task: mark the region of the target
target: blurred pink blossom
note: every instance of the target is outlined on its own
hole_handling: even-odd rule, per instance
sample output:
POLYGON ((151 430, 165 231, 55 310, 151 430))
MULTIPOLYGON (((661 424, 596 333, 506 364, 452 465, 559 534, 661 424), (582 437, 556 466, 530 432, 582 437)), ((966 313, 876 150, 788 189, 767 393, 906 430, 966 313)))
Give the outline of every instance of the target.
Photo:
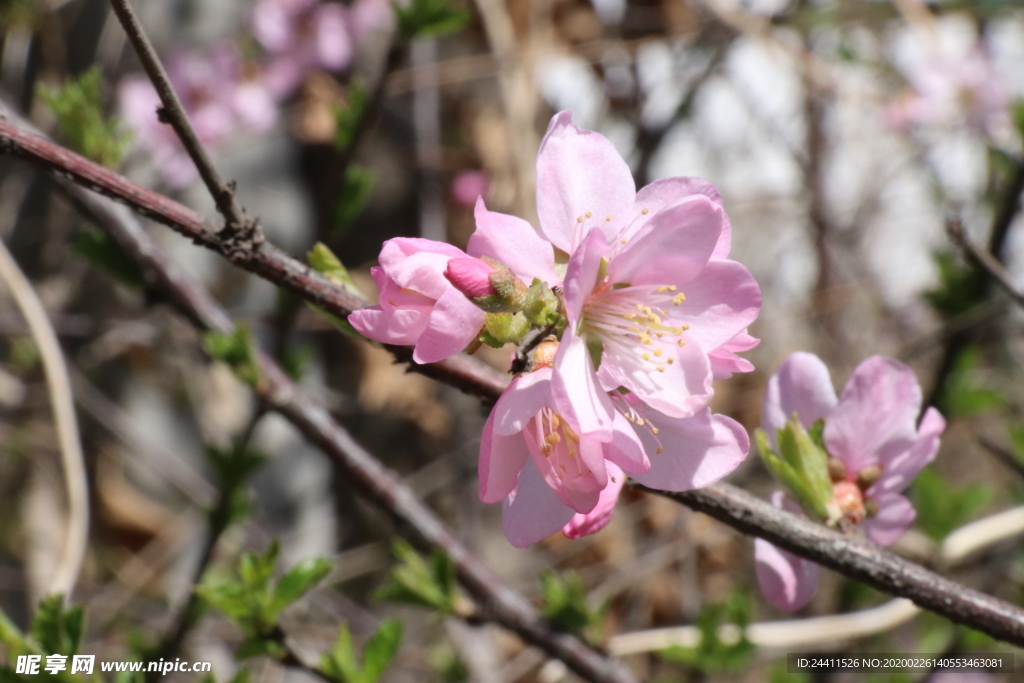
POLYGON ((928 59, 914 65, 907 75, 912 89, 898 97, 886 111, 889 124, 896 129, 905 129, 915 125, 966 126, 994 138, 1004 135, 1010 127, 1010 113, 1011 95, 1006 79, 995 69, 982 44, 976 44, 965 52, 944 48, 934 48, 928 59))
MULTIPOLYGON (((884 547, 897 541, 914 521, 916 511, 901 493, 935 456, 946 422, 939 412, 929 406, 918 424, 922 400, 921 390, 913 371, 897 360, 874 355, 857 366, 837 400, 826 365, 814 354, 799 352, 792 354, 770 378, 762 415, 762 427, 774 443, 776 433, 794 413, 805 429, 824 419, 823 442, 832 467, 835 501, 847 524, 860 526, 870 540, 884 547)), ((781 609, 792 611, 804 606, 813 595, 817 572, 808 568, 806 561, 761 541, 755 544, 759 584, 767 599, 781 609)), ((793 509, 778 492, 771 501, 777 506, 793 509)))
POLYGON ((413 357, 418 364, 436 362, 460 352, 478 336, 485 321, 485 314, 453 286, 444 275, 449 260, 466 257, 466 253, 455 247, 444 243, 418 238, 395 238, 384 243, 379 259, 380 266, 370 269, 380 291, 379 304, 353 312, 347 320, 364 336, 383 343, 415 346, 413 357))
POLYGON ((478 200, 486 195, 490 185, 490 178, 485 172, 475 171, 463 171, 456 174, 452 181, 451 188, 451 193, 454 200, 461 205, 470 207, 475 205, 478 200))
MULTIPOLYGON (((265 132, 275 125, 278 115, 277 105, 255 73, 248 72, 232 46, 222 45, 206 53, 180 52, 173 54, 167 61, 168 76, 201 142, 214 148, 237 128, 255 132, 265 132)), ((162 103, 149 80, 143 76, 133 75, 124 78, 118 86, 118 102, 121 116, 134 132, 136 141, 150 151, 155 165, 168 185, 175 188, 184 187, 196 177, 195 169, 172 127, 159 121, 157 112, 162 103)))

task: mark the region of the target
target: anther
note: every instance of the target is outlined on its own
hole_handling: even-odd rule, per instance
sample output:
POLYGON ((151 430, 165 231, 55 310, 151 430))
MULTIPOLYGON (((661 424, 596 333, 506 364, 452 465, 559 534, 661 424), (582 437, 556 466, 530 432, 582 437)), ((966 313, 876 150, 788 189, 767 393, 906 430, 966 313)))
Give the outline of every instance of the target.
POLYGON ((649 209, 645 208, 641 211, 642 215, 646 215, 649 213, 649 209))
POLYGON ((587 218, 591 218, 592 216, 592 212, 589 211, 585 213, 585 217, 587 218))

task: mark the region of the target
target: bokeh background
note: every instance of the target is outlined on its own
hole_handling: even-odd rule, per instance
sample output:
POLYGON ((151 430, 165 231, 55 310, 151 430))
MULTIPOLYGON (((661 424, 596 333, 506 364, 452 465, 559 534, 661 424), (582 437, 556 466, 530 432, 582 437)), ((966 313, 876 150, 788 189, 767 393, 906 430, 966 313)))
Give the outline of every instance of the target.
MULTIPOLYGON (((238 182, 238 197, 274 243, 301 258, 319 241, 338 255, 367 296, 376 296, 368 272, 384 239, 418 235, 463 246, 473 230, 472 204, 482 194, 490 209, 535 219, 534 166, 537 147, 552 113, 569 108, 576 124, 608 136, 631 166, 638 186, 666 176, 700 176, 719 187, 734 230, 732 257, 751 269, 764 293, 753 372, 718 384, 715 409, 757 427, 767 377, 790 352, 803 348, 825 358, 837 386, 869 354, 891 355, 913 366, 929 400, 951 419, 938 459, 912 489, 920 521, 896 549, 926 563, 954 527, 1024 502, 1024 480, 1012 464, 1024 458, 1022 313, 973 266, 963 261, 944 229, 956 220, 1023 285, 1024 229, 1016 215, 1024 177, 1020 98, 1024 96, 1024 9, 1019 2, 881 0, 483 0, 449 5, 462 13, 449 32, 403 42, 387 0, 330 3, 336 14, 274 19, 260 29, 258 4, 288 6, 284 0, 150 0, 136 3, 146 29, 169 64, 223 175, 238 182), (275 50, 272 26, 287 21, 303 46, 331 27, 341 15, 328 56, 275 50)), ((138 639, 156 638, 187 600, 206 537, 205 510, 216 491, 207 450, 228 448, 243 433, 268 459, 251 481, 251 513, 220 538, 207 576, 228 575, 241 553, 280 539, 282 568, 319 555, 336 561, 323 585, 286 613, 282 623, 308 658, 329 647, 344 621, 361 643, 387 615, 406 621, 406 642, 385 681, 554 681, 573 678, 506 632, 371 599, 392 568, 393 524, 279 416, 263 413, 246 384, 204 354, 201 337, 168 306, 112 275, 92 228, 33 166, 0 157, 0 234, 42 298, 71 366, 93 506, 89 552, 76 597, 89 619, 84 650, 112 658, 133 656, 138 639)), ((512 549, 500 532, 499 509, 476 499, 476 454, 486 408, 477 400, 397 366, 387 352, 343 333, 319 313, 157 225, 151 234, 269 349, 301 372, 302 381, 364 445, 404 478, 498 574, 530 597, 542 600, 542 573, 575 571, 596 614, 587 631, 594 639, 666 626, 784 618, 757 595, 750 539, 674 503, 627 490, 608 529, 575 542, 557 536, 525 552, 512 549)), ((106 0, 1 0, 0 96, 53 137, 212 217, 213 203, 154 121, 137 60, 106 0)), ((62 471, 38 352, 11 297, 0 294, 0 608, 24 627, 59 558, 67 519, 62 471)), ((626 659, 643 680, 789 680, 778 651, 722 645, 720 653, 637 653, 626 659)), ((999 647, 927 615, 871 639, 819 642, 817 650, 937 652, 999 647)), ((261 659, 240 663, 231 655, 242 636, 227 618, 211 611, 186 638, 181 656, 212 661, 219 681, 247 665, 260 683, 309 677, 261 659)), ((1024 557, 1013 540, 993 545, 951 573, 964 582, 1020 603, 1024 557)), ((821 589, 802 617, 866 608, 884 597, 825 571, 821 589)), ((755 453, 729 480, 764 495, 773 487, 755 453)), ((478 355, 501 368, 509 349, 478 355)))

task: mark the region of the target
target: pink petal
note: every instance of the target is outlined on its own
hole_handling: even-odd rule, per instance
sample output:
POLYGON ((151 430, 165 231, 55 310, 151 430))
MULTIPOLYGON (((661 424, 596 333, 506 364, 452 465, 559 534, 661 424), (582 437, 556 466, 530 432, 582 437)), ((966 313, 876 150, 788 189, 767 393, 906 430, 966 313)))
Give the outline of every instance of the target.
POLYGON ((645 451, 645 446, 630 423, 620 413, 616 413, 612 441, 604 446, 604 457, 611 463, 631 473, 644 473, 650 469, 651 464, 645 451))
POLYGON ((242 123, 251 130, 260 133, 268 131, 273 128, 278 119, 278 109, 273 97, 268 89, 262 83, 248 82, 239 85, 235 92, 233 100, 233 108, 237 113, 242 123))
POLYGON ((817 564, 775 546, 763 539, 757 537, 754 542, 754 553, 756 564, 756 575, 761 592, 769 603, 786 612, 794 612, 806 606, 812 599, 816 590, 819 569, 817 564))
POLYGON ((708 262, 701 272, 684 288, 685 299, 670 311, 673 317, 690 325, 686 338, 697 340, 704 349, 718 349, 732 340, 757 318, 762 302, 760 288, 747 269, 735 261, 719 260, 708 262))
POLYGON ((589 296, 596 286, 602 260, 611 250, 601 230, 593 230, 583 241, 571 257, 567 267, 564 285, 564 301, 566 316, 570 326, 574 326, 579 319, 589 296))
POLYGON ((879 511, 877 515, 865 519, 863 523, 864 532, 868 539, 881 546, 887 546, 897 541, 913 523, 916 513, 910 501, 898 494, 884 494, 873 499, 879 506, 879 511))
POLYGON ((809 427, 819 420, 828 416, 836 404, 837 400, 828 369, 818 356, 807 352, 795 352, 784 361, 770 378, 763 407, 761 425, 774 445, 777 429, 781 428, 795 412, 804 427, 809 427))
POLYGON ((910 448, 916 438, 916 420, 922 400, 921 389, 912 370, 895 359, 873 356, 860 364, 851 376, 825 426, 824 441, 829 454, 842 460, 849 471, 855 473, 869 465, 883 463, 910 448))
POLYGON ((625 387, 652 408, 674 418, 688 418, 707 406, 713 396, 711 371, 708 357, 696 341, 689 341, 682 347, 675 347, 676 363, 661 363, 662 371, 653 371, 652 362, 643 360, 641 353, 648 347, 606 346, 602 359, 599 375, 602 386, 609 390, 625 387))
MULTIPOLYGON (((775 546, 763 539, 756 538, 754 549, 757 579, 762 593, 769 602, 784 611, 792 612, 802 608, 809 603, 815 592, 819 570, 817 564, 775 546)), ((770 498, 772 505, 803 517, 800 506, 780 491, 775 491, 770 498)))
POLYGON ((610 142, 598 133, 581 129, 572 124, 572 112, 564 111, 554 115, 539 149, 537 163, 537 207, 542 231, 555 246, 567 253, 572 253, 592 227, 599 226, 609 239, 618 233, 627 219, 635 198, 635 185, 629 168, 610 142))
POLYGON ((516 217, 487 210, 482 198, 478 198, 475 210, 476 230, 470 239, 467 248, 468 254, 475 257, 488 257, 503 263, 528 285, 537 277, 553 286, 561 283, 561 278, 555 273, 553 247, 530 224, 516 217))
POLYGON ((431 298, 412 290, 404 289, 388 277, 380 267, 375 267, 370 270, 378 284, 379 292, 378 302, 383 310, 410 309, 418 310, 428 317, 436 302, 431 298))
POLYGON ((329 70, 340 71, 348 65, 352 57, 353 47, 347 24, 346 7, 340 4, 332 3, 322 3, 315 11, 313 20, 315 28, 316 49, 319 65, 329 70))
POLYGON ((577 337, 571 325, 564 333, 555 357, 552 387, 552 393, 558 412, 567 417, 578 427, 580 433, 601 441, 609 441, 612 437, 615 411, 606 391, 600 386, 585 339, 577 337))
POLYGON ((379 258, 380 264, 388 275, 401 287, 419 292, 433 299, 440 299, 444 293, 453 289, 444 274, 449 259, 467 256, 464 252, 448 244, 420 238, 395 238, 384 242, 379 258))
POLYGON ((481 439, 478 465, 479 479, 479 497, 483 503, 496 503, 506 498, 516 486, 520 471, 529 458, 529 451, 526 441, 521 434, 510 436, 496 434, 494 429, 495 415, 498 409, 496 405, 485 424, 481 439))
POLYGON ((746 457, 749 450, 749 438, 745 429, 733 420, 725 416, 712 414, 710 409, 705 409, 691 418, 676 419, 645 412, 645 425, 635 427, 650 458, 651 468, 645 473, 632 473, 633 478, 650 488, 669 491, 684 491, 706 486, 719 480, 733 471, 746 457), (658 434, 654 435, 650 427, 658 428, 658 434))
POLYGON ((945 418, 934 408, 930 406, 926 411, 919 426, 916 439, 910 448, 883 465, 882 476, 868 492, 869 495, 879 495, 884 492, 899 492, 905 489, 923 468, 934 459, 940 444, 940 437, 946 426, 945 418))
POLYGON ((281 5, 273 0, 260 0, 254 8, 252 18, 252 27, 253 35, 263 48, 271 52, 277 52, 285 50, 293 43, 293 23, 290 16, 281 5))
MULTIPOLYGON (((537 440, 538 434, 534 429, 528 429, 523 433, 530 451, 531 460, 543 478, 546 484, 563 503, 577 512, 584 513, 590 512, 598 502, 600 493, 607 484, 607 466, 603 458, 603 450, 601 442, 583 437, 577 445, 578 451, 577 456, 585 465, 578 477, 557 466, 566 464, 566 457, 555 452, 545 453, 537 440)), ((555 444, 555 451, 559 450, 559 446, 555 444)))
POLYGON ((724 345, 708 353, 711 364, 714 380, 717 381, 730 378, 734 373, 745 372, 750 372, 754 370, 754 365, 748 360, 737 355, 737 353, 749 350, 757 346, 761 340, 750 336, 745 329, 724 345))
POLYGON ((623 246, 621 241, 615 244, 616 252, 611 259, 608 273, 611 282, 637 285, 676 285, 681 287, 691 282, 708 263, 721 234, 725 220, 721 207, 702 195, 695 195, 654 215, 640 231, 623 246))
POLYGON ((595 533, 607 526, 613 515, 614 509, 626 480, 624 473, 613 465, 609 465, 609 483, 601 493, 597 504, 591 512, 584 514, 578 513, 563 527, 562 532, 567 538, 574 539, 595 533))
POLYGON ((574 517, 575 512, 561 501, 548 486, 533 463, 529 459, 520 472, 516 489, 504 500, 502 514, 502 528, 508 540, 514 547, 525 548, 556 533, 574 517))
MULTIPOLYGON (((715 186, 702 178, 682 177, 674 177, 657 180, 638 191, 633 212, 636 216, 643 216, 642 209, 648 209, 648 215, 652 217, 662 210, 678 203, 691 195, 703 195, 719 206, 723 205, 722 198, 715 186)), ((713 259, 727 259, 731 246, 731 225, 727 215, 723 213, 724 221, 721 233, 712 255, 713 259)), ((628 232, 634 235, 648 220, 641 218, 631 225, 628 232)))
POLYGON ((348 321, 358 332, 369 339, 383 343, 399 345, 414 345, 427 327, 429 316, 420 311, 412 309, 405 309, 386 311, 379 306, 372 306, 355 311, 349 315, 348 321))
POLYGON ((485 314, 455 289, 451 288, 438 299, 431 313, 426 329, 417 341, 413 356, 414 361, 421 364, 437 362, 462 351, 479 335, 486 318, 485 314))
POLYGON ((502 435, 512 435, 523 431, 534 416, 543 408, 552 406, 551 389, 551 376, 552 372, 550 368, 543 368, 514 379, 498 400, 492 412, 495 420, 494 428, 496 433, 502 435))

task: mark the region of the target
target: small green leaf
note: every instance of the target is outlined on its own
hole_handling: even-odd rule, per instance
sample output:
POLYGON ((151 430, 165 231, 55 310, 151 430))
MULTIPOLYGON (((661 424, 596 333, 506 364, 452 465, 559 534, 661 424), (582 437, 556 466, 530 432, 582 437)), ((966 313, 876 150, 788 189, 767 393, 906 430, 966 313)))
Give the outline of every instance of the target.
POLYGON ((307 259, 311 268, 323 275, 333 283, 350 288, 357 293, 361 293, 345 267, 333 252, 323 243, 317 242, 307 255, 307 259))
POLYGON ((339 635, 334 645, 329 653, 322 656, 321 661, 321 671, 330 678, 340 683, 362 683, 362 669, 359 665, 353 647, 351 635, 347 625, 342 624, 339 631, 339 635))
POLYGON ((364 683, 376 683, 390 664, 399 650, 403 635, 403 623, 397 619, 385 619, 368 641, 364 649, 363 658, 364 662, 363 671, 363 677, 364 683))
POLYGON ((204 339, 204 346, 207 352, 211 357, 228 365, 240 379, 253 386, 257 385, 263 380, 250 328, 243 324, 237 324, 232 333, 208 332, 204 339))
POLYGON ((30 631, 32 636, 47 653, 54 654, 73 655, 78 652, 84 629, 84 609, 79 605, 64 611, 63 606, 63 598, 59 595, 52 595, 43 599, 38 606, 32 621, 30 631))
POLYGON ((585 630, 599 625, 599 615, 588 606, 586 588, 578 574, 571 571, 567 572, 561 577, 549 571, 541 574, 542 598, 542 612, 553 624, 571 633, 582 636, 585 630))
POLYGON ((335 123, 335 130, 334 145, 340 151, 347 151, 352 144, 366 114, 366 109, 369 103, 368 94, 362 80, 354 79, 349 86, 344 104, 337 106, 334 113, 335 123))
POLYGON ((983 384, 978 377, 978 367, 981 361, 981 351, 974 347, 970 347, 963 350, 957 358, 944 386, 941 401, 947 415, 951 417, 962 417, 1000 410, 1006 406, 1007 401, 1000 392, 983 384))
POLYGON ((462 30, 468 23, 471 17, 469 10, 451 8, 448 0, 413 0, 406 5, 392 2, 398 21, 399 28, 403 36, 407 39, 424 36, 441 36, 462 30))
POLYGON ((976 484, 953 487, 932 467, 923 469, 913 483, 910 496, 917 512, 916 523, 927 534, 936 541, 941 541, 952 531, 966 522, 991 499, 993 491, 985 484, 976 484))
POLYGON ((370 198, 376 183, 376 176, 372 171, 356 164, 350 164, 346 170, 338 197, 334 217, 334 227, 336 231, 341 231, 347 228, 362 212, 370 198))
POLYGON ((301 562, 281 577, 276 586, 275 595, 277 606, 281 609, 295 602, 326 577, 333 567, 333 563, 325 558, 311 558, 301 562))
POLYGON ((455 572, 453 563, 441 550, 434 550, 429 567, 412 547, 400 540, 393 545, 393 551, 399 562, 389 575, 389 581, 375 592, 375 599, 415 605, 429 608, 444 614, 455 614, 455 572))
POLYGON ((695 621, 702 638, 699 645, 691 648, 674 646, 658 653, 664 659, 679 663, 707 674, 722 673, 738 673, 747 667, 756 649, 746 637, 746 628, 749 623, 752 605, 749 595, 742 591, 734 591, 724 603, 703 606, 695 621), (719 636, 720 627, 727 624, 734 625, 738 631, 738 637, 727 642, 719 636))
POLYGON ((141 271, 135 261, 130 258, 110 236, 100 230, 88 228, 77 231, 72 247, 72 251, 86 260, 97 269, 104 271, 122 283, 131 287, 140 288, 146 283, 141 271))
POLYGON ((104 117, 102 107, 102 72, 95 65, 77 79, 68 80, 61 88, 51 89, 41 85, 37 89, 38 96, 53 113, 68 144, 72 149, 86 157, 111 168, 118 166, 131 139, 130 133, 123 131, 117 119, 104 117))
POLYGON ((252 637, 244 640, 236 649, 234 654, 237 659, 242 660, 260 656, 267 656, 276 659, 282 657, 285 653, 285 648, 281 643, 270 639, 258 637, 252 637))

